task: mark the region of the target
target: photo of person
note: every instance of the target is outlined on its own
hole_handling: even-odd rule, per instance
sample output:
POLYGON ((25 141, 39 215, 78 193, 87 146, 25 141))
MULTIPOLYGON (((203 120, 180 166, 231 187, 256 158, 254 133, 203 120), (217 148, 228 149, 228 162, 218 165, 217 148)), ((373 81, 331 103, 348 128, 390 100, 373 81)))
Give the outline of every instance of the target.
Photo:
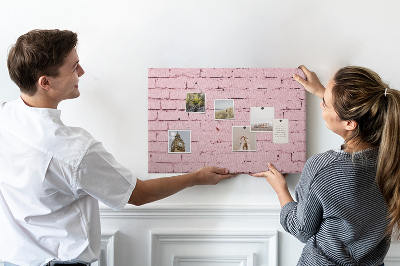
POLYGON ((254 133, 250 131, 250 127, 246 127, 234 126, 232 128, 232 150, 235 151, 257 151, 256 146, 256 133, 254 133))
POLYGON ((272 132, 273 130, 273 123, 275 111, 274 112, 274 107, 251 107, 250 110, 250 119, 251 131, 254 132, 272 132))
POLYGON ((206 107, 206 97, 205 93, 187 93, 186 96, 186 112, 192 112, 201 113, 205 113, 206 107))
POLYGON ((232 99, 219 99, 214 101, 214 114, 215 120, 232 120, 235 118, 234 111, 234 100, 232 99))

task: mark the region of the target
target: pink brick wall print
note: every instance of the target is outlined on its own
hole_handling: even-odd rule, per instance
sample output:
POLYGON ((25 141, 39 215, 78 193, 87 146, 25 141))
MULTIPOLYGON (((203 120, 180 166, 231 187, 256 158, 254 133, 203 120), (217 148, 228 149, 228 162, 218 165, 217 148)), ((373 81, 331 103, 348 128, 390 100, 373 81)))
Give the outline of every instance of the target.
POLYGON ((305 78, 304 73, 298 69, 222 68, 149 68, 148 74, 148 173, 185 173, 194 171, 203 166, 210 165, 228 168, 233 173, 253 173, 267 170, 267 163, 271 161, 282 173, 294 173, 301 172, 306 160, 306 90, 292 78, 295 73, 305 78))

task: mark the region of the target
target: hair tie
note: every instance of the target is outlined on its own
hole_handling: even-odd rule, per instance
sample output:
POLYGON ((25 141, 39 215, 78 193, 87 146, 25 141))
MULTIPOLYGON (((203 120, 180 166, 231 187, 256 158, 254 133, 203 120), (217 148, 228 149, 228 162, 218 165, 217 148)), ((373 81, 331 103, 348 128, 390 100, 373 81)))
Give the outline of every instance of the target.
POLYGON ((387 94, 387 87, 385 90, 385 94, 384 94, 386 98, 387 94))

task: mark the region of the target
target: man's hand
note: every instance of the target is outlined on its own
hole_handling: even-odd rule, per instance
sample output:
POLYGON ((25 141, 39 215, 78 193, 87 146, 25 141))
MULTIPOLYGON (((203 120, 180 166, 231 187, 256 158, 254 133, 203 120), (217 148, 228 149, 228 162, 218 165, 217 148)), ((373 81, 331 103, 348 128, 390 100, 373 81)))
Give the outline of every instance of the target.
POLYGON ((313 94, 322 99, 325 91, 325 87, 323 86, 319 80, 319 79, 315 73, 310 71, 303 65, 302 64, 299 68, 303 71, 306 77, 306 80, 295 74, 293 76, 294 79, 298 82, 309 92, 313 94))
POLYGON ((138 206, 162 199, 170 196, 182 190, 195 185, 214 185, 220 182, 221 180, 230 178, 237 175, 235 174, 229 174, 228 170, 224 168, 219 168, 210 166, 206 166, 194 172, 186 174, 168 177, 145 180, 138 179, 134 190, 128 202, 129 203, 138 206))
POLYGON ((193 173, 195 177, 195 185, 213 185, 218 184, 221 180, 230 178, 235 176, 238 174, 229 174, 229 170, 225 168, 220 168, 211 166, 207 166, 199 169, 193 173))

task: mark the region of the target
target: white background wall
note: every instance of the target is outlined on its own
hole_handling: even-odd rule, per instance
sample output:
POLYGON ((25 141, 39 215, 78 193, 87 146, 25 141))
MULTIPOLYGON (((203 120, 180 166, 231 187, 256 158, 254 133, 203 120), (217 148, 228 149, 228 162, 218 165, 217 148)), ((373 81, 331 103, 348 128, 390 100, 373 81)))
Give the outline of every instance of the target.
MULTIPOLYGON (((77 32, 79 36, 78 51, 82 66, 87 73, 80 80, 81 98, 61 103, 62 118, 66 124, 83 127, 93 134, 124 165, 137 173, 139 178, 146 179, 161 176, 147 173, 147 68, 152 67, 204 67, 293 68, 303 64, 318 74, 324 85, 338 68, 349 64, 366 66, 375 70, 394 88, 400 89, 400 15, 400 2, 396 0, 373 1, 369 0, 340 0, 332 1, 310 0, 299 1, 293 0, 280 1, 264 0, 205 0, 199 1, 185 0, 101 1, 77 0, 61 1, 39 0, 32 1, 10 0, 1 0, 0 7, 0 102, 9 101, 19 96, 19 89, 9 80, 6 62, 8 48, 22 34, 34 28, 52 28, 69 29, 77 32)), ((247 208, 277 206, 278 202, 274 193, 265 180, 241 175, 233 179, 222 182, 218 186, 195 187, 143 208, 199 206, 247 208)), ((343 142, 340 138, 326 129, 319 107, 319 100, 309 95, 307 101, 307 157, 337 147, 343 142)), ((282 265, 294 265, 300 253, 302 245, 289 236, 278 236, 295 248, 283 249, 279 257, 282 265)), ((126 228, 115 219, 103 221, 107 228, 121 230, 124 236, 139 231, 143 225, 134 224, 140 228, 126 228)), ((122 247, 122 242, 116 245, 122 256, 129 260, 131 246, 122 247)), ((299 179, 299 175, 289 175, 288 180, 291 192, 299 179)), ((120 258, 117 265, 131 265, 120 258)), ((173 224, 184 226, 180 220, 174 220, 173 224)), ((148 251, 144 248, 144 257, 148 257, 148 251)), ((276 227, 282 231, 276 218, 276 227)), ((136 208, 126 208, 135 212, 136 208)))

